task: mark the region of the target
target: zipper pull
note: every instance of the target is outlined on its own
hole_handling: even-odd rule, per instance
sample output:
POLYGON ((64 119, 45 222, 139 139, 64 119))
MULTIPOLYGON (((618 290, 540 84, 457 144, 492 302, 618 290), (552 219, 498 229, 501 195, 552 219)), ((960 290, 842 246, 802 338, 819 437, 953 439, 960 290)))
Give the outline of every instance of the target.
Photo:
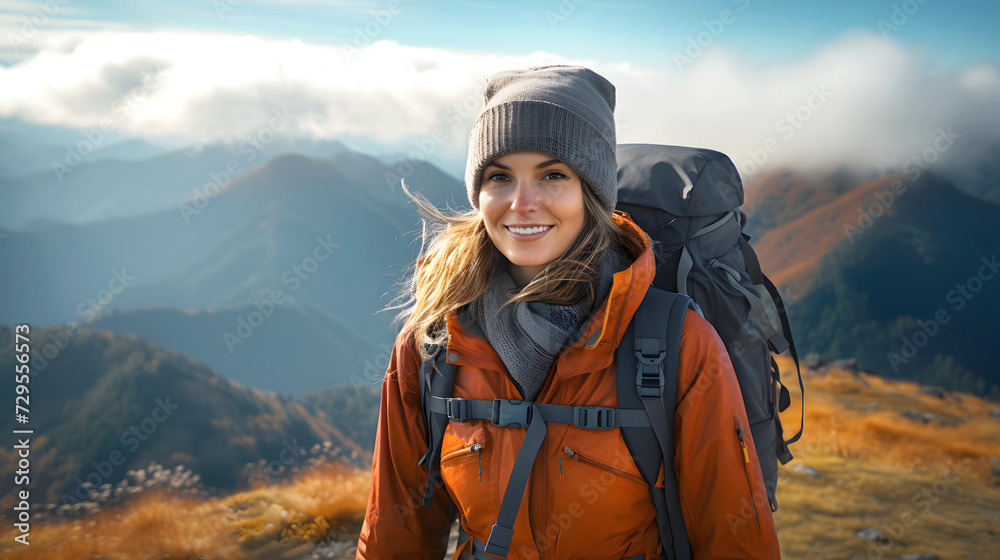
POLYGON ((749 463, 749 457, 748 452, 746 448, 743 436, 743 430, 741 422, 738 417, 735 417, 739 425, 736 430, 739 439, 746 463, 749 463))
POLYGON ((564 481, 563 472, 562 457, 560 457, 559 460, 559 465, 560 481, 564 481))
POLYGON ((477 451, 478 453, 479 480, 482 481, 482 472, 481 455, 482 443, 476 443, 471 446, 471 451, 477 451))
POLYGON ((575 456, 575 451, 570 448, 569 446, 565 446, 563 450, 566 454, 572 457, 575 456))

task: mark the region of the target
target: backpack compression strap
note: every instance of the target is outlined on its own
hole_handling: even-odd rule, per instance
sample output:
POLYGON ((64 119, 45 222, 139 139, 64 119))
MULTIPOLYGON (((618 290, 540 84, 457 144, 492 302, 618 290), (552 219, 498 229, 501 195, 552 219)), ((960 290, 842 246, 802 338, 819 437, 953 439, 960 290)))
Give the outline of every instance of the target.
MULTIPOLYGON (((758 321, 758 325, 771 350, 779 354, 788 349, 788 342, 774 329, 760 300, 759 295, 750 293, 740 282, 739 272, 715 259, 710 259, 707 264, 723 270, 729 280, 731 286, 742 293, 751 307, 758 321)), ((700 229, 689 238, 689 242, 700 238, 699 243, 712 244, 718 240, 727 238, 736 230, 740 229, 746 216, 738 208, 725 213, 722 217, 700 229)), ((695 264, 687 242, 682 246, 677 271, 677 292, 686 295, 690 295, 687 290, 687 280, 695 264)), ((699 308, 696 302, 693 307, 697 312, 699 308)), ((741 245, 741 251, 746 252, 741 245)), ((704 313, 699 312, 704 318, 704 313)), ((751 272, 750 278, 754 278, 751 272)), ((756 263, 755 254, 753 258, 756 263)))
MULTIPOLYGON (((751 281, 755 284, 760 284, 765 286, 773 301, 778 312, 784 336, 787 341, 794 362, 796 366, 800 391, 800 429, 791 439, 783 441, 785 447, 799 440, 802 434, 804 426, 804 388, 797 351, 795 347, 783 300, 780 293, 771 281, 763 272, 760 266, 758 257, 749 243, 750 236, 741 232, 739 244, 751 281)), ((787 403, 790 399, 787 388, 781 384, 780 402, 787 403)), ((783 406, 779 405, 779 410, 784 410, 787 404, 783 406)), ((777 372, 775 363, 772 371, 777 372)))
POLYGON ((693 300, 688 296, 658 289, 650 286, 616 352, 617 387, 619 411, 628 408, 640 408, 649 418, 652 430, 622 428, 622 434, 638 468, 649 485, 657 513, 656 520, 665 558, 690 560, 692 554, 680 502, 679 489, 674 468, 674 444, 673 433, 676 405, 680 336, 687 307, 692 307, 693 300), (661 463, 664 471, 664 488, 657 488, 656 484, 661 463))
MULTIPOLYGON (((800 427, 798 432, 791 438, 784 442, 786 446, 799 440, 802 434, 804 422, 804 389, 797 352, 791 335, 790 326, 785 312, 784 305, 779 292, 770 279, 762 274, 764 284, 775 303, 778 310, 783 330, 788 334, 786 335, 789 345, 791 355, 796 366, 800 388, 800 404, 801 408, 800 417, 800 427)), ((786 388, 784 397, 788 398, 786 388)))

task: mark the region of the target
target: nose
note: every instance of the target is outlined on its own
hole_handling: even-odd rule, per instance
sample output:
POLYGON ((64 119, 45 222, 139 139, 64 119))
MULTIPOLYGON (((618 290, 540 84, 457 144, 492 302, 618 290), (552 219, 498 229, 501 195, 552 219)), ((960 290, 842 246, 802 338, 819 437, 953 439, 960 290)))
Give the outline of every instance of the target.
POLYGON ((517 183, 511 207, 512 211, 520 215, 525 216, 529 213, 539 208, 539 202, 538 198, 539 194, 537 187, 530 180, 524 179, 520 179, 517 183))

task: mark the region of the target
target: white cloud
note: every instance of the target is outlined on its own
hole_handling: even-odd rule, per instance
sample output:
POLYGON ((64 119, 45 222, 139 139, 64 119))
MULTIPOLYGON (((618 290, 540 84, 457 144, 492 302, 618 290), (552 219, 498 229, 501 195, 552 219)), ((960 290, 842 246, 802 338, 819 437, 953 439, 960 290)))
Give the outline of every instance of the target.
POLYGON ((958 70, 933 69, 917 54, 873 34, 850 34, 790 64, 754 67, 721 48, 710 49, 679 71, 668 56, 662 68, 640 68, 628 63, 569 59, 541 52, 525 56, 411 47, 364 36, 364 49, 202 32, 135 33, 117 30, 84 33, 52 30, 37 54, 0 71, 0 115, 16 115, 38 122, 89 128, 105 123, 133 134, 186 136, 198 141, 240 138, 267 126, 274 110, 284 107, 295 116, 292 128, 303 134, 327 137, 363 136, 406 150, 432 141, 436 157, 454 161, 464 157, 469 130, 481 106, 484 78, 497 70, 553 63, 584 64, 607 76, 616 86, 619 142, 646 142, 704 146, 727 152, 745 173, 755 168, 751 153, 766 165, 844 163, 872 166, 899 165, 931 144, 938 128, 951 127, 964 144, 995 138, 1000 124, 1000 73, 996 66, 981 64, 958 70))

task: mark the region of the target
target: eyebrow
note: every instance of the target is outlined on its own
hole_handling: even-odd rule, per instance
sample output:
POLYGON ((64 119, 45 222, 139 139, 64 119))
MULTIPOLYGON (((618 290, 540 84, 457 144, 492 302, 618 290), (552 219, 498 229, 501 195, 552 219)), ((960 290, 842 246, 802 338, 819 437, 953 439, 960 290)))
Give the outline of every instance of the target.
MULTIPOLYGON (((563 163, 558 159, 554 159, 538 164, 534 169, 540 169, 547 166, 558 163, 563 163)), ((506 170, 510 170, 510 168, 504 165, 498 163, 494 161, 488 164, 487 166, 494 166, 506 170)))

